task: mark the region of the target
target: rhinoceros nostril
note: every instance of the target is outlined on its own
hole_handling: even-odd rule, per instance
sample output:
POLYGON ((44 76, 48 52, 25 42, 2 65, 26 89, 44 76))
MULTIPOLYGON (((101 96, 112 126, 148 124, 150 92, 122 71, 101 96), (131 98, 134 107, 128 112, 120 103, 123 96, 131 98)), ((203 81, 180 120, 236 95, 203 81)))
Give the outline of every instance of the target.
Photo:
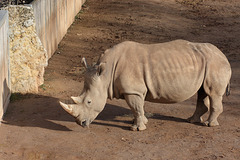
POLYGON ((82 120, 84 121, 81 121, 81 124, 84 128, 87 124, 87 121, 86 120, 82 120))

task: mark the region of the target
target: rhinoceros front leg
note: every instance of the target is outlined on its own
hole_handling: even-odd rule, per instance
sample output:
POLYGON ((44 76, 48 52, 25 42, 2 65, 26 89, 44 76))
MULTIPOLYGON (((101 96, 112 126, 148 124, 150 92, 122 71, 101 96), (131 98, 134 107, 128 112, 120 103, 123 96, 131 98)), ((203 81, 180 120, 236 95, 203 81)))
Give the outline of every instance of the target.
POLYGON ((125 97, 125 99, 127 103, 133 112, 134 116, 134 123, 132 127, 131 126, 131 130, 135 131, 139 130, 138 131, 144 130, 146 129, 146 125, 148 121, 144 114, 144 107, 143 109, 144 103, 144 98, 141 97, 137 95, 126 95, 128 94, 124 95, 125 97))

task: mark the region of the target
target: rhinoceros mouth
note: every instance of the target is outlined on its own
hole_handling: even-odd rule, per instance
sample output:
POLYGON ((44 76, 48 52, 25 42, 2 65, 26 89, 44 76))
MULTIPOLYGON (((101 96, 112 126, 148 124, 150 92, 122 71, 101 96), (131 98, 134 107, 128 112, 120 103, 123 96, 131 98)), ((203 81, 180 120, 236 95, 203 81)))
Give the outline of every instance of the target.
POLYGON ((89 127, 89 124, 92 123, 88 120, 80 120, 82 121, 76 120, 76 123, 81 126, 85 128, 85 127, 89 127))

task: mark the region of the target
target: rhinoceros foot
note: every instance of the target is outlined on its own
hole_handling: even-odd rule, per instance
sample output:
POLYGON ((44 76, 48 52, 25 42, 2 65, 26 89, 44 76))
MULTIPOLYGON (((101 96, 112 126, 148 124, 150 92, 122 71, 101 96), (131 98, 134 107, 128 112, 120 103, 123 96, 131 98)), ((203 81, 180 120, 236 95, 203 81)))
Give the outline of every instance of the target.
POLYGON ((145 126, 142 122, 142 124, 138 126, 139 125, 133 125, 131 128, 132 131, 142 131, 146 129, 146 124, 145 126))
POLYGON ((207 126, 211 127, 218 126, 219 126, 219 124, 217 120, 213 121, 210 121, 212 122, 206 121, 205 120, 204 125, 207 126))

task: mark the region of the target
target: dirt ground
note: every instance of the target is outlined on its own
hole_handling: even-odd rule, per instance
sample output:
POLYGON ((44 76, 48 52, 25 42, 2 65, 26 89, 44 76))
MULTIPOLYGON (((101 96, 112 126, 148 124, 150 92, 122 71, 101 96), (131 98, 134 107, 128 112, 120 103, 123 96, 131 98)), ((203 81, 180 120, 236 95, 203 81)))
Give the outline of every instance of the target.
POLYGON ((240 34, 240 0, 234 0, 114 0, 88 0, 60 44, 58 49, 50 60, 45 75, 45 83, 40 88, 39 95, 14 95, 0 128, 0 160, 36 160, 40 159, 47 160, 55 159, 60 160, 94 159, 105 160, 121 159, 164 160, 205 160, 220 159, 229 160, 240 159, 240 34), (231 95, 223 98, 224 111, 219 118, 220 126, 211 128, 186 122, 186 118, 190 117, 194 111, 196 102, 196 96, 184 102, 170 105, 145 102, 145 109, 149 117, 149 122, 145 131, 135 132, 129 130, 132 119, 131 113, 124 100, 109 100, 105 108, 91 125, 89 129, 78 126, 72 117, 61 108, 58 101, 62 100, 69 101, 70 97, 79 95, 83 85, 83 74, 84 70, 80 62, 82 57, 86 57, 88 63, 94 63, 105 49, 125 40, 131 40, 143 43, 159 43, 176 39, 184 39, 196 42, 209 42, 215 45, 223 51, 230 61, 233 72, 231 83, 231 95))

